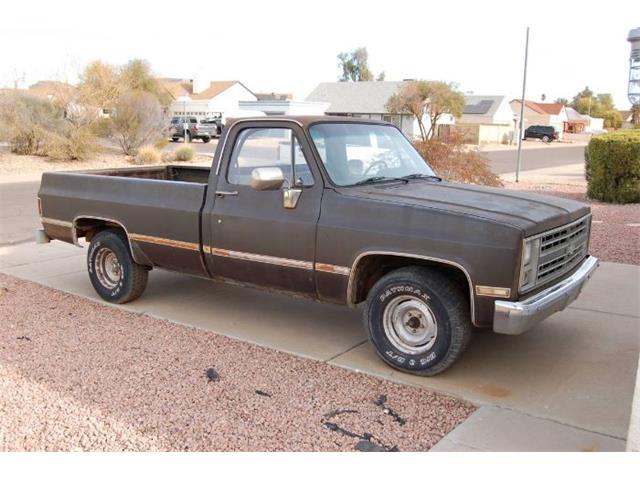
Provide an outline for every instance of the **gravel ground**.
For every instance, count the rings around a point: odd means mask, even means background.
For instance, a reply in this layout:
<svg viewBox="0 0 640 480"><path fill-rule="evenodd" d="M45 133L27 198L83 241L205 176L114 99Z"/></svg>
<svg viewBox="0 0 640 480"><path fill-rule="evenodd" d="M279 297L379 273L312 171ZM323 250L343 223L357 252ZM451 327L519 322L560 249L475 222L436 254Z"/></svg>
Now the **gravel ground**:
<svg viewBox="0 0 640 480"><path fill-rule="evenodd" d="M382 380L231 339L208 332L125 311L0 274L0 451L35 450L107 450L254 451L291 450L295 451L384 449L406 451L426 451L476 409L472 405L446 396Z"/></svg>
<svg viewBox="0 0 640 480"><path fill-rule="evenodd" d="M590 253L604 261L640 265L640 203L620 205L603 203L586 198L586 186L574 185L544 184L534 184L523 182L516 184L512 182L505 182L505 187L510 189L532 191L568 198L588 203L591 207L592 213L592 227L590 249Z"/></svg>

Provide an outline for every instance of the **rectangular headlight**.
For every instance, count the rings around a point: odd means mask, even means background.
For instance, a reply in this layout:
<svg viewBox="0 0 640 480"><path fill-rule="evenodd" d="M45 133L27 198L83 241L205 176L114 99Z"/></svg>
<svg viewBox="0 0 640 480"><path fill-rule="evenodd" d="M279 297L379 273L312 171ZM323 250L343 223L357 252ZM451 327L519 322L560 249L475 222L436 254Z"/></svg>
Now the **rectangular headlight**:
<svg viewBox="0 0 640 480"><path fill-rule="evenodd" d="M519 291L521 293L531 289L535 287L537 275L538 262L540 251L540 238L535 238L533 239L525 239L524 242L522 254L520 274Z"/></svg>

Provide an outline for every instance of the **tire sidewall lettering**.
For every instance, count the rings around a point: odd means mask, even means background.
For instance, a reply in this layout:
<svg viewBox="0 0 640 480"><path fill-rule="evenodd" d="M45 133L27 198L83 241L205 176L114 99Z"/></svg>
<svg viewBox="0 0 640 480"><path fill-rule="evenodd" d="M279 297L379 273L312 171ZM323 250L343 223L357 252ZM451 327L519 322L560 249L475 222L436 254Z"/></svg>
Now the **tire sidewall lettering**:
<svg viewBox="0 0 640 480"><path fill-rule="evenodd" d="M451 329L448 319L447 311L441 301L427 288L416 285L411 282L393 283L385 288L373 298L374 302L370 309L369 326L373 343L379 351L383 353L390 363L405 370L423 370L429 368L442 360L447 353L451 339ZM433 312L438 326L438 334L435 344L427 351L417 355L412 355L401 351L394 347L385 334L382 320L385 307L392 299L401 295L411 295L426 303Z"/></svg>

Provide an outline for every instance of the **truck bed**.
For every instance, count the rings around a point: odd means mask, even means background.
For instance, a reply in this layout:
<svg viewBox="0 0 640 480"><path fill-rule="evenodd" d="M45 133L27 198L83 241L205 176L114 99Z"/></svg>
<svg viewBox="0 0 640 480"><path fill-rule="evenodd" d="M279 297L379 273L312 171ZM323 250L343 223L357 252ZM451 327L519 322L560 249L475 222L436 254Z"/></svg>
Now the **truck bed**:
<svg viewBox="0 0 640 480"><path fill-rule="evenodd" d="M210 167L190 166L166 165L167 166L139 167L115 169L96 170L81 172L91 175L102 175L114 177L121 177L184 182L189 182L207 184L210 172Z"/></svg>
<svg viewBox="0 0 640 480"><path fill-rule="evenodd" d="M206 276L201 257L201 232L200 215L206 194L210 168L201 166L160 166L66 172L47 172L43 174L39 196L43 210L41 214L45 232L51 238L78 244L77 239L83 237L99 221L108 220L110 224L123 228L128 234L133 256L138 263L152 267L162 267L194 274Z"/></svg>

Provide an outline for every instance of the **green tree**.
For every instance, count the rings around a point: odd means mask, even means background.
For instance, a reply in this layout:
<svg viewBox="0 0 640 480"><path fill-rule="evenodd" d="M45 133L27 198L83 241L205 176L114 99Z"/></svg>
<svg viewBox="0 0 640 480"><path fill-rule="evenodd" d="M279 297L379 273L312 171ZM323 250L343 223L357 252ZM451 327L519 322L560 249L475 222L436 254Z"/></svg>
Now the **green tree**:
<svg viewBox="0 0 640 480"><path fill-rule="evenodd" d="M171 96L160 84L156 77L153 75L150 64L145 60L135 59L130 61L122 67L120 74L120 82L124 91L143 92L151 93L160 103L164 107L168 106L171 102Z"/></svg>
<svg viewBox="0 0 640 480"><path fill-rule="evenodd" d="M616 129L621 127L623 120L622 114L616 110L609 110L604 113L603 117L604 119L604 128L611 128Z"/></svg>
<svg viewBox="0 0 640 480"><path fill-rule="evenodd" d="M439 81L432 81L419 80L404 83L397 92L388 101L386 107L389 112L397 114L412 114L417 122L420 130L420 134L423 141L429 139L435 130L438 121L446 114L450 114L455 117L461 117L464 107L464 95L457 88L456 84ZM425 127L423 119L426 115L429 119L429 129Z"/></svg>
<svg viewBox="0 0 640 480"><path fill-rule="evenodd" d="M587 114L595 118L603 118L605 128L620 128L622 121L622 116L615 108L612 95L608 93L604 93L596 94L586 86L585 89L577 94L572 100L571 105L575 110L582 114Z"/></svg>
<svg viewBox="0 0 640 480"><path fill-rule="evenodd" d="M338 80L343 81L352 81L356 82L361 81L371 81L374 77L368 65L368 53L366 47L359 47L352 51L339 53L337 56L342 73Z"/></svg>
<svg viewBox="0 0 640 480"><path fill-rule="evenodd" d="M563 97L559 97L555 99L554 103L558 103L564 105L564 106L568 106L569 104L569 100Z"/></svg>

